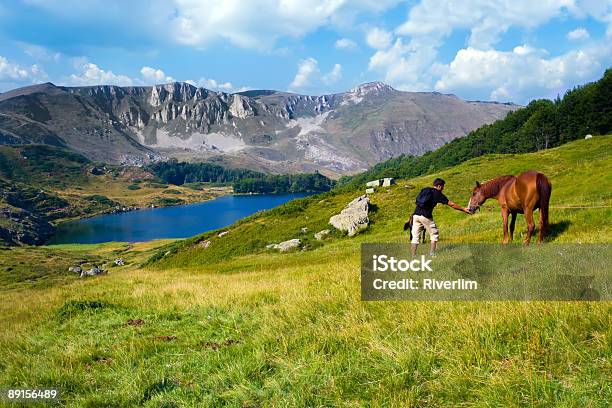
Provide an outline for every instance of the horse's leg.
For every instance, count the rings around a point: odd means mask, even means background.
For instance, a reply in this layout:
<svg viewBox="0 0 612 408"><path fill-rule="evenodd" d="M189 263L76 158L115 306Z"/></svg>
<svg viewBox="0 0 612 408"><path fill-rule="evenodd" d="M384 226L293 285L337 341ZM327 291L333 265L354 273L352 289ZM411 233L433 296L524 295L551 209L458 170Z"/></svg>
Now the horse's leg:
<svg viewBox="0 0 612 408"><path fill-rule="evenodd" d="M526 237L523 244L527 245L530 243L531 237L535 228L535 226L533 214L533 209L529 208L530 209L525 209L524 215L528 226L527 233Z"/></svg>
<svg viewBox="0 0 612 408"><path fill-rule="evenodd" d="M515 224L517 216L517 212L513 211L511 213L511 218L509 230L510 236L510 242L514 241L513 240L513 236L515 228Z"/></svg>
<svg viewBox="0 0 612 408"><path fill-rule="evenodd" d="M509 211L505 208L502 207L501 210L503 221L503 231L504 235L503 240L503 244L508 244L508 217Z"/></svg>

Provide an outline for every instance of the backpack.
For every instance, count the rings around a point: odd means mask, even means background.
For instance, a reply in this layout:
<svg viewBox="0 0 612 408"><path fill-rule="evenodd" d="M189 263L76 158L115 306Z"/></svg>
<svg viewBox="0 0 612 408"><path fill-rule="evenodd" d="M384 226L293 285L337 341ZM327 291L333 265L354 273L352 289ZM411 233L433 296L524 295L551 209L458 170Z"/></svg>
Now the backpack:
<svg viewBox="0 0 612 408"><path fill-rule="evenodd" d="M429 207L433 200L433 195L432 188L428 187L423 189L422 189L416 198L416 205L419 207L424 208Z"/></svg>

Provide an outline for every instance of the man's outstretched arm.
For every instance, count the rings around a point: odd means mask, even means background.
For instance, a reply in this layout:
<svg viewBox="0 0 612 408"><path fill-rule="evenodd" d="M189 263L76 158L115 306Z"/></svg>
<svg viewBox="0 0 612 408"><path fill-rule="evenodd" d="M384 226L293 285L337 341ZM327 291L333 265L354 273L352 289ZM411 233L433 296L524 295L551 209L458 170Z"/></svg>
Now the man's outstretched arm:
<svg viewBox="0 0 612 408"><path fill-rule="evenodd" d="M457 204L449 200L447 205L454 209L458 210L471 215L472 214L469 210L468 208L464 208Z"/></svg>

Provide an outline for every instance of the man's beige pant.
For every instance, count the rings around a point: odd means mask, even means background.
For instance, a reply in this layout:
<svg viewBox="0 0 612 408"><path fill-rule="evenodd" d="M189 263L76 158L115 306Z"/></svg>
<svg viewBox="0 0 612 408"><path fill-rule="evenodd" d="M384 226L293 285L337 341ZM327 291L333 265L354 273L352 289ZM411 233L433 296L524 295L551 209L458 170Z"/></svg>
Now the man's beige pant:
<svg viewBox="0 0 612 408"><path fill-rule="evenodd" d="M437 242L439 238L438 231L437 227L434 220L428 218L420 215L413 215L412 235L412 239L411 243L418 244L421 231L424 229L429 233L431 242Z"/></svg>

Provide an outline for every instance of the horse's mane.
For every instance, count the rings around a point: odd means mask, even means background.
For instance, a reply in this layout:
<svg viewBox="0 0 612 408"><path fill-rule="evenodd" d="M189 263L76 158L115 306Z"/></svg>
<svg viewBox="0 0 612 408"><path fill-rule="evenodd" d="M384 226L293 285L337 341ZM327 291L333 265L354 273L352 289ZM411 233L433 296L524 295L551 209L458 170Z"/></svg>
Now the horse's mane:
<svg viewBox="0 0 612 408"><path fill-rule="evenodd" d="M500 189L509 181L516 176L510 175L505 175L503 176L499 176L494 179L485 182L481 184L481 188L480 190L484 195L485 197L489 198L496 197L499 193Z"/></svg>

